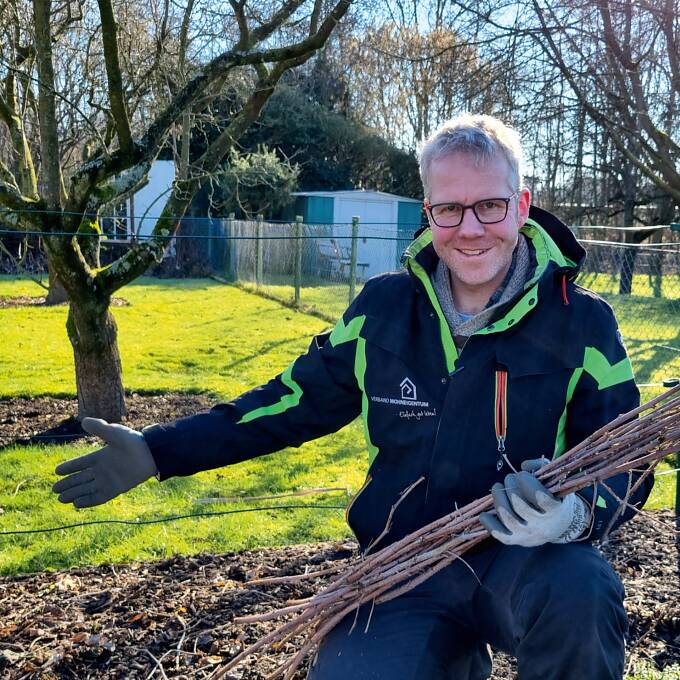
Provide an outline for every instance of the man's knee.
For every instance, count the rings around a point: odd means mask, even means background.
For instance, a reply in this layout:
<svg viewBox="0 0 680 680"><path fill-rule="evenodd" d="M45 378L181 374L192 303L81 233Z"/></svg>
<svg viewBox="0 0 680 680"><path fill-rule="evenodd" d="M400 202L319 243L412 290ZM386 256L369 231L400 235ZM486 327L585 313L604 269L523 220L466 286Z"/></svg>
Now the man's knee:
<svg viewBox="0 0 680 680"><path fill-rule="evenodd" d="M620 580L607 562L590 546L573 544L545 546L537 563L540 567L524 582L517 604L518 613L524 624L525 629L533 627L539 619L561 629L566 639L572 634L580 639L589 632L602 628L609 629L611 634L624 636L628 625L623 604L624 591Z"/></svg>
<svg viewBox="0 0 680 680"><path fill-rule="evenodd" d="M344 680L349 677L364 680L471 680L485 680L491 673L490 657L486 645L447 619L434 607L423 600L403 596L385 604L376 606L369 625L366 614L371 608L364 608L356 621L354 615L347 616L323 641L309 672L308 680Z"/></svg>

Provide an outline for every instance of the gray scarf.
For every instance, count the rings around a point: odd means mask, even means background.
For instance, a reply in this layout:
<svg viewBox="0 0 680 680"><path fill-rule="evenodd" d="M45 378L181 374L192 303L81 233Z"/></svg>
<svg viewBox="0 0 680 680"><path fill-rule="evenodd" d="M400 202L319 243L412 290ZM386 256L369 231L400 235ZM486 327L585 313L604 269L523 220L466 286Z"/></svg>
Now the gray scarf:
<svg viewBox="0 0 680 680"><path fill-rule="evenodd" d="M523 290L524 286L532 275L531 266L531 256L527 239L521 232L514 252L510 268L503 282L492 296L484 309L469 319L463 319L456 309L453 299L448 267L440 260L431 278L435 292L452 333L457 349L460 351L470 335L487 325L497 308L510 300Z"/></svg>

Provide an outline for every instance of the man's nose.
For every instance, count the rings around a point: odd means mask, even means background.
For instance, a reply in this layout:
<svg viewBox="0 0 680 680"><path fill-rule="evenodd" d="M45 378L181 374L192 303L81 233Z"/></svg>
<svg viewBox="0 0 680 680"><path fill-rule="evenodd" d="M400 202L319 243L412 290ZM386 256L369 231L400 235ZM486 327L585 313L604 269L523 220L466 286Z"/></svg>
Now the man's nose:
<svg viewBox="0 0 680 680"><path fill-rule="evenodd" d="M460 224L457 229L457 237L470 238L485 234L485 225L479 221L472 208L470 207L465 210Z"/></svg>

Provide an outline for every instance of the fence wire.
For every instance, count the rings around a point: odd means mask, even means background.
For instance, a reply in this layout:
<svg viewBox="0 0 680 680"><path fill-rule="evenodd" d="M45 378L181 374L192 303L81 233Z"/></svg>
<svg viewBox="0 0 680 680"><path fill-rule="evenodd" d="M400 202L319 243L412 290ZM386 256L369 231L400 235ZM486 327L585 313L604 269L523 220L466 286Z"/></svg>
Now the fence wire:
<svg viewBox="0 0 680 680"><path fill-rule="evenodd" d="M320 315L330 322L337 320L367 279L379 273L400 269L403 251L420 225L356 224L329 224L277 223L228 219L184 218L178 237L172 240L163 262L149 273L157 276L184 277L213 276ZM588 255L576 282L604 297L614 308L640 385L656 386L680 374L680 234L669 229L654 231L654 243L630 244L621 241L621 230L589 229L576 232ZM0 273L46 272L46 263L37 236L27 246L25 241L12 242L0 235ZM118 259L132 245L129 239L110 238L102 242L102 264Z"/></svg>

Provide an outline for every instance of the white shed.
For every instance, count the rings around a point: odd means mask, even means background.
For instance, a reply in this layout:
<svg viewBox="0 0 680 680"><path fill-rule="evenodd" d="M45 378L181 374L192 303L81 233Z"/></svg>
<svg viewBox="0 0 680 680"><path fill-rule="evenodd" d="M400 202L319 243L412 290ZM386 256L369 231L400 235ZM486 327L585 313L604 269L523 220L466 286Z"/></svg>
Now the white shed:
<svg viewBox="0 0 680 680"><path fill-rule="evenodd" d="M162 211L170 195L170 191L175 178L175 166L174 161L166 160L157 160L151 166L147 176L147 182L132 195L103 217L104 232L116 240L127 240L135 236L147 236L151 234Z"/></svg>
<svg viewBox="0 0 680 680"><path fill-rule="evenodd" d="M329 191L299 192L293 194L297 197L295 212L302 215L305 224L327 226L322 232L331 246L331 239L346 252L350 245L352 217L359 216L359 239L357 245L357 262L361 265L357 271L361 278L366 278L382 272L393 270L399 266L401 254L412 238L413 234L420 226L422 201L415 199L377 191L352 190L348 191Z"/></svg>

